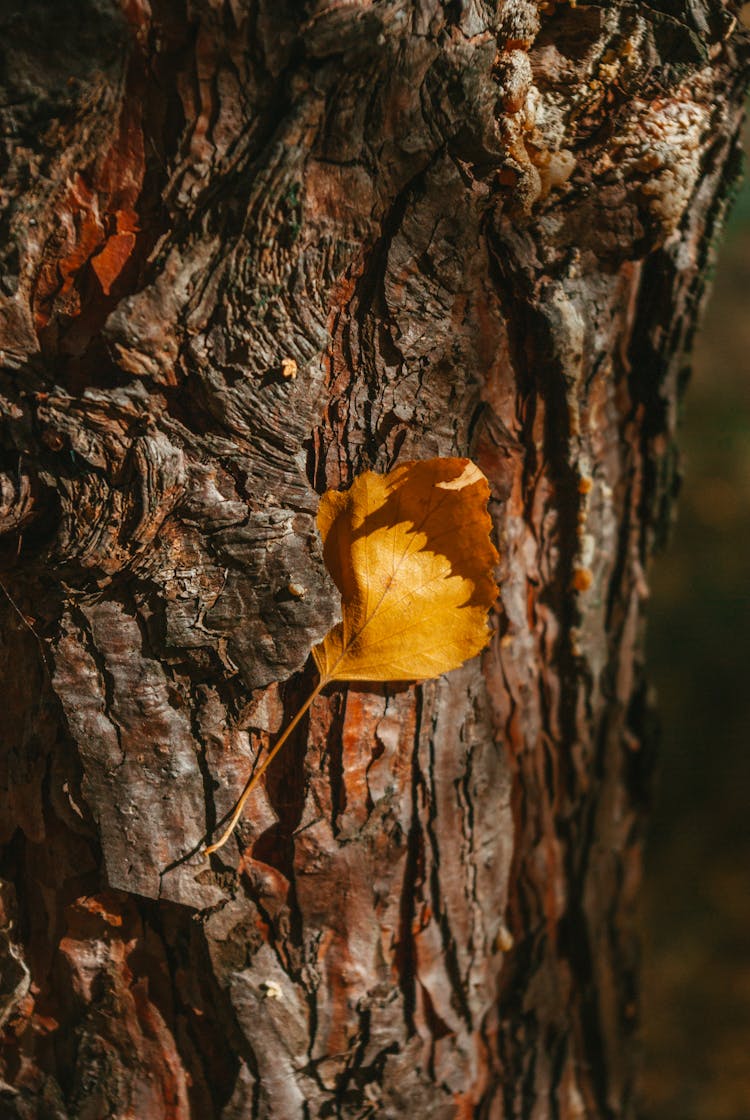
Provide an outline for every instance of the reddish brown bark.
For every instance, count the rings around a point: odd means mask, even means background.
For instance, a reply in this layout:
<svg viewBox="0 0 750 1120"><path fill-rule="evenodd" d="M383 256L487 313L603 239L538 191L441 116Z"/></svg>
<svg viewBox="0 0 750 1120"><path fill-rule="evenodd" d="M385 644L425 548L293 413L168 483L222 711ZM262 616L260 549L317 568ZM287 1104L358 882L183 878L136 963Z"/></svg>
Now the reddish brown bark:
<svg viewBox="0 0 750 1120"><path fill-rule="evenodd" d="M676 483L675 416L711 252L736 170L746 48L731 4L535 4L530 2L269 4L247 0L29 0L4 6L3 249L0 307L5 697L1 720L3 1110L14 1118L453 1118L632 1117L637 954L633 923L650 761L640 643L647 559L666 522ZM492 481L502 600L494 643L483 658L428 685L328 689L253 797L236 839L207 863L196 850L231 807L255 761L313 685L307 653L335 619L336 597L323 568L314 523L318 491L347 483L362 470L438 454L471 454Z"/></svg>

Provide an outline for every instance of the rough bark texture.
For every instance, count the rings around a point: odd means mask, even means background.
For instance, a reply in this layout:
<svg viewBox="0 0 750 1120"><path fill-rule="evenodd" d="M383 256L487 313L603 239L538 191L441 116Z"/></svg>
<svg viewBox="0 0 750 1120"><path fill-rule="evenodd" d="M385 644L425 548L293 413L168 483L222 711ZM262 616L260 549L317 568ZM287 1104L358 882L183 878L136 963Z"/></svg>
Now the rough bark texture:
<svg viewBox="0 0 750 1120"><path fill-rule="evenodd" d="M736 170L746 48L731 5L712 0L594 3L367 0L3 0L1 268L3 695L0 766L2 1115L23 1120L326 1118L608 1118L632 1116L637 953L633 924L649 764L640 645L645 565L676 488L675 413L712 247ZM502 594L495 639L484 657L426 686L330 688L252 798L236 839L207 863L195 850L233 803L257 758L314 683L306 655L337 615L314 527L317 494L370 468L437 454L471 454L492 481Z"/></svg>

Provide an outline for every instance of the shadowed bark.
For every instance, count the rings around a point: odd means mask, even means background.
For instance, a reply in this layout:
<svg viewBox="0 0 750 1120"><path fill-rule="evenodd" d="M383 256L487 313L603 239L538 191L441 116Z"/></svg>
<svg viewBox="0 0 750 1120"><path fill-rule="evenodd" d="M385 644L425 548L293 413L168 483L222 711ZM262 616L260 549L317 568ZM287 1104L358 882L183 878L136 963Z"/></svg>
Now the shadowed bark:
<svg viewBox="0 0 750 1120"><path fill-rule="evenodd" d="M0 316L0 511L5 702L0 713L0 1015L3 1073L0 1113L21 1120L300 1120L632 1117L638 972L634 916L651 757L641 647L646 561L666 528L679 474L673 441L679 398L714 243L739 166L738 134L748 52L732 4L503 2L218 0L5 0L0 13L2 154ZM407 458L471 454L491 482L502 598L488 652L435 683L326 689L253 796L235 838L208 862L197 850L231 808L254 765L315 682L307 654L336 618L337 595L324 569L314 519L319 493Z"/></svg>

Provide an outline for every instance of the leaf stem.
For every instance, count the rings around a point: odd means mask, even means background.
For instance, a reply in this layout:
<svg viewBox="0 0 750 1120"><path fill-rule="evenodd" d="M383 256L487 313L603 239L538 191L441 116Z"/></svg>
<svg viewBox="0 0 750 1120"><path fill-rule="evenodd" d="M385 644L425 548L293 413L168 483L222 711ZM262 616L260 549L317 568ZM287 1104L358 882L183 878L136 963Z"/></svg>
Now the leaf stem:
<svg viewBox="0 0 750 1120"><path fill-rule="evenodd" d="M249 778L240 797L237 802L225 830L217 841L205 848L205 852L207 856L219 850L227 841L232 834L238 823L245 805L251 793L266 771L269 766L322 689L329 683L330 677L322 678L288 725L259 768Z"/></svg>

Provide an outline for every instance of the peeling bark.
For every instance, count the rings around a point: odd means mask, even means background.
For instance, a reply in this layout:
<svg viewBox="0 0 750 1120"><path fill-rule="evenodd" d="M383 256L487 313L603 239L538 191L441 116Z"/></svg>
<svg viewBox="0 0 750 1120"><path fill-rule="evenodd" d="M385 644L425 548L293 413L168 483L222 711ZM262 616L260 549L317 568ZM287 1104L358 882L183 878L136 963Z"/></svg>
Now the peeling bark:
<svg viewBox="0 0 750 1120"><path fill-rule="evenodd" d="M463 2L293 4L285 0L6 0L0 18L3 47L0 321L0 510L4 680L0 799L0 1112L17 1120L389 1118L632 1118L638 980L634 914L651 755L641 643L647 560L665 529L678 482L675 418L711 256L739 165L738 134L749 52L732 4ZM494 640L484 657L424 685L328 688L253 795L235 839L207 862L197 849L235 802L255 762L313 686L308 651L335 620L337 604L313 525L318 493L401 459L469 453L491 480L502 590Z"/></svg>

